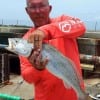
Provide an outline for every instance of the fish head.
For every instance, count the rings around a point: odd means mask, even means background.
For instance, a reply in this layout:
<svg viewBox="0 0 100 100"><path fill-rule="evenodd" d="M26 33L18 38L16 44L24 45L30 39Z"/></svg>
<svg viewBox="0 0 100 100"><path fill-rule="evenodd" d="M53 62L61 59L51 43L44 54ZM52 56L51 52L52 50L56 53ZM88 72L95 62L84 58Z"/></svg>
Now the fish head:
<svg viewBox="0 0 100 100"><path fill-rule="evenodd" d="M8 44L9 49L13 50L17 47L15 46L18 45L21 39L19 38L8 38L8 42L9 46Z"/></svg>
<svg viewBox="0 0 100 100"><path fill-rule="evenodd" d="M33 48L33 44L32 43L28 43L28 41L24 39L20 38L8 38L8 45L9 43L8 47L5 47L6 49L10 51L19 55L21 55L27 57L29 56Z"/></svg>

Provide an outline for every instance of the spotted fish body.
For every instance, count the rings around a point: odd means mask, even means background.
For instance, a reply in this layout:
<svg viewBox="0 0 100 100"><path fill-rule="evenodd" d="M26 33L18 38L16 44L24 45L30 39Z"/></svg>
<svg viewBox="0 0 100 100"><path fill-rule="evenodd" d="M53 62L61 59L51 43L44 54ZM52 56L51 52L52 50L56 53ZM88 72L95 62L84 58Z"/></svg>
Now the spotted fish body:
<svg viewBox="0 0 100 100"><path fill-rule="evenodd" d="M78 75L78 73L75 68L76 68L74 63L68 58L61 54L57 49L52 46L48 44L43 44L42 51L41 51L43 58L43 59L48 58L49 61L46 68L48 69L48 71L63 81L65 87L68 88L73 88L75 91L77 95L78 99L79 100L87 100L86 97L86 95L81 88L80 83L81 85L82 79L83 81L82 77L78 77L81 75ZM32 50L33 48L34 50L34 48L30 42L29 44L26 40L17 38L13 38L9 40L11 41L10 42L12 41L12 45L10 44L10 48L9 46L5 48L18 54L19 55L21 55L27 57L29 56ZM11 47L13 47L13 51L12 49Z"/></svg>

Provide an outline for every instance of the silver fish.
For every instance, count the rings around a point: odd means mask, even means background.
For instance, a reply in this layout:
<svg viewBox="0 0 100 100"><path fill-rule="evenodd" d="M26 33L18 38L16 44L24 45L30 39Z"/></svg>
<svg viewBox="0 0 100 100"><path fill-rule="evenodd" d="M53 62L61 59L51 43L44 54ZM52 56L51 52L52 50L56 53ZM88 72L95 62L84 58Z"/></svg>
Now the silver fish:
<svg viewBox="0 0 100 100"><path fill-rule="evenodd" d="M64 86L67 88L73 88L75 91L78 97L78 100L89 100L91 99L87 99L87 95L86 94L81 88L80 84L83 80L82 77L78 77L80 76L78 72L77 72L75 68L76 68L74 63L68 58L66 57L62 54L55 48L52 46L48 44L43 44L43 47L41 52L43 57L43 59L48 58L49 61L46 68L47 68L49 72L50 72L57 77L62 80L63 80ZM9 45L10 46L6 47L6 49L16 53L19 55L21 55L27 57L29 56L32 50L33 48L34 50L33 44L26 42L28 41L20 38L11 38L13 39L9 39Z"/></svg>

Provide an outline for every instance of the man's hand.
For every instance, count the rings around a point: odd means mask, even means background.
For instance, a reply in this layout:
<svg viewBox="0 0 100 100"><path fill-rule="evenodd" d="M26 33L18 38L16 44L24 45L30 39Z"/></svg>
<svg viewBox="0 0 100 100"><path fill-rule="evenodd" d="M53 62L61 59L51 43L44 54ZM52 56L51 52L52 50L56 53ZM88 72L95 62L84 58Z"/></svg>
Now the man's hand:
<svg viewBox="0 0 100 100"><path fill-rule="evenodd" d="M33 32L28 39L28 42L33 43L34 49L31 54L28 58L30 62L36 69L40 70L44 69L47 63L48 63L48 59L47 58L45 59L42 58L41 52L42 46L42 42L44 38L44 32L40 31L41 30L37 30Z"/></svg>
<svg viewBox="0 0 100 100"><path fill-rule="evenodd" d="M48 62L48 59L46 57L44 60L41 54L41 51L39 49L36 51L33 50L31 56L30 54L30 58L29 56L28 58L30 62L36 69L41 70L45 69L46 66Z"/></svg>
<svg viewBox="0 0 100 100"><path fill-rule="evenodd" d="M36 30L29 36L28 41L29 43L33 43L34 49L41 49L42 47L42 42L45 36L44 32L40 30L36 29L38 30Z"/></svg>

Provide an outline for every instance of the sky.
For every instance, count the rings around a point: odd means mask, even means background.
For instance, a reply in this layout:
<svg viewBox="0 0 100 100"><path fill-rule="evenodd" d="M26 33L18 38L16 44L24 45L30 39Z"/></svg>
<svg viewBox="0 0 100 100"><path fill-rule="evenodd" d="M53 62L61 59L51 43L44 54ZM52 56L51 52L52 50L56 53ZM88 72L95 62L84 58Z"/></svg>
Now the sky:
<svg viewBox="0 0 100 100"><path fill-rule="evenodd" d="M78 17L86 22L91 21L99 21L100 19L100 0L49 0L51 5L53 6L52 12L51 13L51 17L55 17L59 15L64 14L72 16ZM11 20L9 21L13 20L14 22L14 20L29 21L31 22L28 16L25 11L26 1L24 0L0 0L0 20Z"/></svg>

